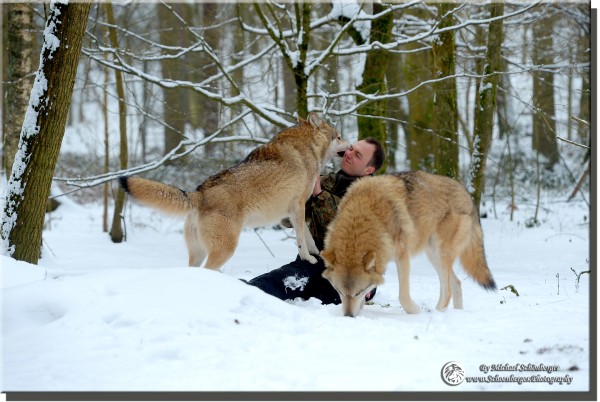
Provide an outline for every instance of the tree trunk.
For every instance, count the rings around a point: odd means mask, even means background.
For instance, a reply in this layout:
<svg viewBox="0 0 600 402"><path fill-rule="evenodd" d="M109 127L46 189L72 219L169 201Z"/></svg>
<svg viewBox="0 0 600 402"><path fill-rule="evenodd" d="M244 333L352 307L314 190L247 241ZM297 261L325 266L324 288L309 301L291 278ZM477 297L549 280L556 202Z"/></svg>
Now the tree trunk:
<svg viewBox="0 0 600 402"><path fill-rule="evenodd" d="M41 58L21 132L19 144L9 181L4 215L0 234L3 240L6 253L16 259L36 264L40 257L43 228L47 201L52 183L52 179L64 133L84 34L91 5L90 1L70 4L52 3L46 25L44 42Z"/></svg>
<svg viewBox="0 0 600 402"><path fill-rule="evenodd" d="M128 162L127 124L127 114L123 81L122 74L119 70L115 70L116 87L119 109L120 150L120 168L123 170L127 168ZM116 191L113 216L110 233L111 240L116 243L120 243L124 240L124 236L121 218L125 200L125 192L119 187ZM105 3L108 23L110 25L108 29L111 46L116 49L118 46L117 33L115 27L115 19L113 13L112 2Z"/></svg>
<svg viewBox="0 0 600 402"><path fill-rule="evenodd" d="M494 116L496 105L496 93L499 77L497 73L501 67L501 55L503 36L503 20L499 19L490 23L487 44L485 75L478 90L478 95L475 107L474 148L470 169L470 182L468 188L474 201L475 206L478 212L485 182L485 174L487 158L492 140ZM491 18L496 18L504 14L504 2L491 3Z"/></svg>
<svg viewBox="0 0 600 402"><path fill-rule="evenodd" d="M7 83L5 105L3 139L4 148L3 153L3 164L7 177L10 174L18 144L25 113L27 108L33 82L32 78L26 76L33 72L33 60L32 53L35 48L35 36L33 32L33 12L31 4L23 3L12 3L8 6L7 55L7 70L6 79Z"/></svg>
<svg viewBox="0 0 600 402"><path fill-rule="evenodd" d="M104 137L104 173L108 173L110 168L110 160L109 155L110 151L109 142L109 130L108 91L109 71L109 67L104 67L104 74L105 84L103 92ZM108 210L109 188L109 182L103 184L103 233L109 233L108 222Z"/></svg>
<svg viewBox="0 0 600 402"><path fill-rule="evenodd" d="M205 136L209 136L218 130L220 117L220 104L215 101L196 93L191 93L190 106L196 102L196 127L201 127L205 134ZM202 68L196 68L193 77L197 80L193 82L200 82L207 77L218 74L218 67L214 61L209 59L208 55L200 53L194 58L198 60L198 66L202 66ZM196 6L201 8L202 26L207 27L213 25L216 14L224 6L217 3L201 3ZM219 49L222 30L212 28L203 31L202 35L207 45L213 49ZM206 154L213 157L224 156L224 151L226 148L227 144L211 143L207 143L204 149ZM213 87L213 91L219 90Z"/></svg>
<svg viewBox="0 0 600 402"><path fill-rule="evenodd" d="M535 109L533 113L533 130L532 149L538 152L545 157L545 167L550 170L559 160L558 146L556 136L555 110L554 93L554 73L546 71L537 71L533 73L533 103ZM534 32L533 60L536 65L550 65L554 63L553 56L554 52L553 43L552 21L548 19L542 18L534 24L533 32Z"/></svg>
<svg viewBox="0 0 600 402"><path fill-rule="evenodd" d="M410 92L406 97L409 105L408 120L404 127L406 143L406 157L412 170L420 170L433 171L433 135L430 130L433 118L433 94L430 86L425 86ZM432 55L430 50L423 50L413 53L406 53L404 61L404 72L405 88L410 89L415 87L424 81L431 79L432 63ZM406 49L413 50L422 46L419 44L409 44Z"/></svg>
<svg viewBox="0 0 600 402"><path fill-rule="evenodd" d="M311 33L311 16L312 2L297 2L289 3L294 9L294 16L286 7L285 18L278 18L277 12L272 3L253 2L252 5L255 13L273 41L279 47L287 68L293 73L293 81L295 85L295 108L299 118L305 118L308 114L308 81L309 77L305 68L306 64ZM278 31L282 29L284 24L297 33L289 44L285 38L273 28L277 26ZM275 21L270 20L271 16ZM296 26L289 26L294 23ZM287 93L291 92L286 88ZM267 13L263 10L266 9Z"/></svg>
<svg viewBox="0 0 600 402"><path fill-rule="evenodd" d="M184 112L187 110L185 94L181 88L163 88L163 95L164 139L164 152L165 154L176 148L179 143L183 140L183 135L185 131L185 117ZM178 13L183 5L175 3L171 4L167 4L157 5L160 30L160 41L163 45L172 46L182 45L181 36L185 37L179 30L175 31L173 27L179 27L179 22L175 20L171 11L171 7ZM184 77L184 70L182 60L165 58L161 63L163 77L179 80Z"/></svg>
<svg viewBox="0 0 600 402"><path fill-rule="evenodd" d="M387 152L388 170L396 171L398 168L396 158L396 152L398 152L400 123L396 120L406 120L405 111L403 110L400 97L389 98L388 102L386 114L389 119L387 122ZM401 92L402 80L402 56L395 53L389 54L390 60L386 72L386 80L389 93L397 93Z"/></svg>
<svg viewBox="0 0 600 402"><path fill-rule="evenodd" d="M457 101L456 80L452 78L441 81L434 85L435 94L434 109L434 153L435 170L439 174L454 178L459 176L458 127L458 116ZM454 31L449 31L440 34L433 43L434 67L435 78L449 77L455 74L455 44ZM439 28L451 27L455 22L453 16L443 17L456 6L452 3L439 3L437 7L440 20Z"/></svg>
<svg viewBox="0 0 600 402"><path fill-rule="evenodd" d="M578 116L580 120L578 123L577 130L578 135L577 140L582 142L589 141L590 137L590 126L580 121L591 122L591 85L591 75L590 70L587 69L579 73L582 80L581 94L579 102L579 114ZM593 32L588 36L582 36L578 42L577 50L579 49L578 53L579 63L590 63L590 54L589 49L592 49L591 39Z"/></svg>
<svg viewBox="0 0 600 402"><path fill-rule="evenodd" d="M362 82L357 89L364 94L385 94L387 91L385 76L389 60L389 52L382 49L375 48L367 54L363 71ZM358 122L359 140L368 137L373 137L385 145L387 141L386 128L385 120L376 117L382 117L386 115L387 102L384 100L375 100L358 107ZM389 13L371 22L370 43L381 43L383 44L391 42L391 35L393 24L393 13ZM373 14L378 14L384 11L387 6L377 3L373 3ZM384 165L380 171L384 173L387 166L387 157ZM359 102L363 100L360 95L357 100Z"/></svg>
<svg viewBox="0 0 600 402"><path fill-rule="evenodd" d="M296 5L297 28L298 32L302 32L300 36L300 43L297 43L299 53L299 57L295 65L292 65L292 70L294 74L294 78L296 83L296 99L298 114L299 117L306 118L308 114L308 77L305 70L310 34L310 23L311 5L308 1Z"/></svg>

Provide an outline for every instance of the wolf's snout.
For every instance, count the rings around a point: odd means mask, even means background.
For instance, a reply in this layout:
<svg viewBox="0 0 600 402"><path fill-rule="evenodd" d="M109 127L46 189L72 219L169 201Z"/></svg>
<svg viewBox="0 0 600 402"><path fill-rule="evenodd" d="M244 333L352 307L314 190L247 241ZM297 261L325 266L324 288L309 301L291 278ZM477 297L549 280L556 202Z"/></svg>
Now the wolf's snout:
<svg viewBox="0 0 600 402"><path fill-rule="evenodd" d="M351 144L348 142L344 140L345 141L338 142L338 143L335 148L335 154L338 156L343 157L346 151L351 148Z"/></svg>
<svg viewBox="0 0 600 402"><path fill-rule="evenodd" d="M359 315L362 305L361 303L356 300L352 298L347 297L346 296L345 301L343 297L342 303L342 307L344 316L351 317L356 317Z"/></svg>

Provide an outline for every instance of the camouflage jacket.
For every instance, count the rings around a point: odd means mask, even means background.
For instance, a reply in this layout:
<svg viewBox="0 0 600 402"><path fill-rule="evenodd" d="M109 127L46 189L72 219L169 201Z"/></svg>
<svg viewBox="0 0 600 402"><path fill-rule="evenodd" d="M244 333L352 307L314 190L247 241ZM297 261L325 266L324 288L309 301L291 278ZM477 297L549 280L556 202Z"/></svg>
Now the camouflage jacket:
<svg viewBox="0 0 600 402"><path fill-rule="evenodd" d="M325 176L320 176L321 186L323 191L317 196L311 196L307 201L305 207L306 222L307 222L309 229L318 249L322 250L327 227L335 216L340 200L345 194L348 188L358 177L348 176L340 170L336 173L331 173Z"/></svg>

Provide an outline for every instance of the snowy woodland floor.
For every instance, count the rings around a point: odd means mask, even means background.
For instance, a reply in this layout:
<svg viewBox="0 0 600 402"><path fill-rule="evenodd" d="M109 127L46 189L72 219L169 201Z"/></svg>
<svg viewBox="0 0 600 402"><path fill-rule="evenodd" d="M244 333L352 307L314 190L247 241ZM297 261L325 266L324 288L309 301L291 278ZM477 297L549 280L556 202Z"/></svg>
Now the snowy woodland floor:
<svg viewBox="0 0 600 402"><path fill-rule="evenodd" d="M47 217L42 261L36 267L1 256L3 316L3 392L20 391L481 391L573 392L590 390L590 274L581 274L579 284L575 273L589 270L589 209L583 201L543 200L539 227L525 228L524 221L533 216L534 204L520 203L511 223L506 203L500 204L482 221L488 261L500 289L511 285L516 291L487 292L470 280L458 265L454 268L463 282L464 310L435 311L439 287L436 273L423 255L414 259L411 283L412 296L423 309L419 315L407 315L397 302L397 276L393 264L389 264L385 284L379 287L374 304L366 307L358 318L342 317L340 306L323 306L316 300L283 302L237 280L248 279L293 260L296 254L292 232L269 229L245 230L235 255L220 272L187 268L187 255L182 236L183 219L166 217L131 202L126 208L127 242L115 245L101 230L101 209L95 205L78 205L64 198L62 207ZM533 378L536 382L467 382L451 387L441 380L441 368L451 360L459 363L467 377L521 380Z"/></svg>

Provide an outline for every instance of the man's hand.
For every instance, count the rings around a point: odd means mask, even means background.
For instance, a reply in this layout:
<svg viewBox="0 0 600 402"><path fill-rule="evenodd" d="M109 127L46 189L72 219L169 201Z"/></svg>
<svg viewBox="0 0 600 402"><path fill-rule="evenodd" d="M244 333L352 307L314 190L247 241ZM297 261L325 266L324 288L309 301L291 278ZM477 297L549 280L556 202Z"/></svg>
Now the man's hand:
<svg viewBox="0 0 600 402"><path fill-rule="evenodd" d="M320 178L320 176L318 176L314 186L312 194L313 196L317 196L323 191L321 187Z"/></svg>

